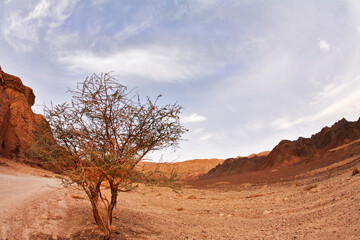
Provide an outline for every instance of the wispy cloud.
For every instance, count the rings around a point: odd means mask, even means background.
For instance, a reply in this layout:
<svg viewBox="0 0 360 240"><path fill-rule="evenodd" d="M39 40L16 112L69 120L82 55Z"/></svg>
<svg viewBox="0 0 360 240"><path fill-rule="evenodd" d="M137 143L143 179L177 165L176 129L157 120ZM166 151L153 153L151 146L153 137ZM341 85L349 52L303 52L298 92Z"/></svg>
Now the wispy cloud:
<svg viewBox="0 0 360 240"><path fill-rule="evenodd" d="M182 49L174 47L168 47L157 45L147 45L149 46L128 48L115 52L117 53L103 55L88 51L65 52L58 57L58 61L71 71L90 72L104 72L115 71L116 75L131 77L136 77L144 79L149 79L161 82L167 82L192 80L196 77L201 77L206 75L211 72L204 63L197 60L197 56L193 54L190 50Z"/></svg>
<svg viewBox="0 0 360 240"><path fill-rule="evenodd" d="M196 113L193 113L193 114L186 116L182 117L181 120L184 123L188 123L201 122L206 120L207 118Z"/></svg>
<svg viewBox="0 0 360 240"><path fill-rule="evenodd" d="M310 114L292 121L288 117L284 117L277 119L271 123L272 127L278 130L284 130L289 129L296 126L300 124L304 124L311 123L315 121L328 118L334 116L338 116L340 117L345 116L350 113L356 114L360 113L360 76L359 76L349 81L337 82L338 83L333 82L326 86L324 88L314 99L314 100L310 107L314 106L317 111L316 113ZM320 111L317 109L321 109Z"/></svg>
<svg viewBox="0 0 360 240"><path fill-rule="evenodd" d="M275 120L271 125L277 130L284 130L289 129L296 126L300 124L309 123L322 119L333 116L337 116L342 117L349 113L360 113L360 105L358 104L360 101L360 89L359 89L341 100L330 105L321 111L315 114L310 115L294 120L290 120L286 117Z"/></svg>
<svg viewBox="0 0 360 240"><path fill-rule="evenodd" d="M111 37L119 41L123 41L130 37L131 37L148 28L153 23L153 19L151 18L138 22L127 25L124 29L122 29L117 33L116 33L114 37Z"/></svg>
<svg viewBox="0 0 360 240"><path fill-rule="evenodd" d="M349 94L360 87L360 76L359 76L347 81L342 81L337 77L336 77L328 84L315 96L313 104L315 104L321 102L327 102L330 100L334 100L338 98L342 98L342 95L347 95Z"/></svg>
<svg viewBox="0 0 360 240"><path fill-rule="evenodd" d="M59 26L67 19L69 11L76 2L71 0L57 1L41 0L29 11L15 11L10 13L5 19L2 31L4 38L12 47L18 51L31 51L33 48L33 44L40 43L40 37L42 34L46 35L46 33Z"/></svg>

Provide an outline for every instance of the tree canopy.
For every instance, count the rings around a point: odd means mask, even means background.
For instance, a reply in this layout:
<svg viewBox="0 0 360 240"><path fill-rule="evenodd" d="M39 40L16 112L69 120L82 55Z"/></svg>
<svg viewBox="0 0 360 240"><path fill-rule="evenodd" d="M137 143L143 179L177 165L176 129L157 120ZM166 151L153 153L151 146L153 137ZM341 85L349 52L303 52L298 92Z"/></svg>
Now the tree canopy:
<svg viewBox="0 0 360 240"><path fill-rule="evenodd" d="M109 74L109 73L98 75L94 74L78 85L76 90L68 90L72 97L70 104L66 102L46 109L45 114L59 147L55 156L57 166L69 179L82 187L90 199L93 209L93 214L96 222L104 231L110 240L112 214L116 201L118 191L125 191L135 165L145 157L149 152L170 147L177 147L183 133L187 131L181 124L179 115L182 109L181 105L175 104L159 105L160 95L153 101L148 97L142 102L138 94L130 91ZM101 191L102 182L107 182L111 192L111 198L107 199ZM101 212L100 202L104 205L105 213Z"/></svg>

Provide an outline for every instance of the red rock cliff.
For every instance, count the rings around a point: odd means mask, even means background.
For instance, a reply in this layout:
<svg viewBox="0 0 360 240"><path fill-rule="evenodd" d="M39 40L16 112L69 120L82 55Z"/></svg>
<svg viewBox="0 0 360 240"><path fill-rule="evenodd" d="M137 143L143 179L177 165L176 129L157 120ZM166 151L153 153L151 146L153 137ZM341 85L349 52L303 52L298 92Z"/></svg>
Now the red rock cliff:
<svg viewBox="0 0 360 240"><path fill-rule="evenodd" d="M3 155L12 157L16 157L30 146L36 141L35 132L48 124L43 116L38 114L34 114L31 108L35 100L35 96L31 88L24 86L20 78L3 72L0 67L0 155Z"/></svg>

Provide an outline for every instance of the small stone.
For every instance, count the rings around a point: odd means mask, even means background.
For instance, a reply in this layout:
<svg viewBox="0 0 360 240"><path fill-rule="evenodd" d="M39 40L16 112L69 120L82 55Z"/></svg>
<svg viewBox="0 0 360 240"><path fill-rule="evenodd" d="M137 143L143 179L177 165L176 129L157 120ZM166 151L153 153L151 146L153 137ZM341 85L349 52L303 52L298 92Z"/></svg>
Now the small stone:
<svg viewBox="0 0 360 240"><path fill-rule="evenodd" d="M262 213L265 215L269 214L271 212L267 210L266 210Z"/></svg>

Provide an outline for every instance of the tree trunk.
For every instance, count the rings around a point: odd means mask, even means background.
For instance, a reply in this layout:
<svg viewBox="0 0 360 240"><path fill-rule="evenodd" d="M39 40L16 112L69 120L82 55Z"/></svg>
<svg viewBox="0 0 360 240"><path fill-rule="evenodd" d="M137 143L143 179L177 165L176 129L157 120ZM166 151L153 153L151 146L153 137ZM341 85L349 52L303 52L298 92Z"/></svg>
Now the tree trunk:
<svg viewBox="0 0 360 240"><path fill-rule="evenodd" d="M108 204L107 208L106 223L103 224L105 225L104 227L106 231L106 235L105 238L106 240L110 240L111 236L112 228L112 224L113 210L116 205L118 190L118 186L115 184L114 184L112 180L108 180L110 186L111 192L111 198L110 202L107 202Z"/></svg>
<svg viewBox="0 0 360 240"><path fill-rule="evenodd" d="M108 221L111 227L112 222L113 210L115 207L117 202L118 190L118 185L116 184L111 180L109 180L109 183L111 191L111 198L110 205L108 207Z"/></svg>
<svg viewBox="0 0 360 240"><path fill-rule="evenodd" d="M105 238L106 240L110 240L111 236L111 223L112 213L110 218L108 210L105 214L100 213L102 212L100 207L99 206L99 201L102 197L100 188L102 180L96 184L96 186L84 186L83 184L83 188L87 194L90 200L92 206L93 216L96 223L101 229L105 234ZM109 209L110 206L107 206L104 201L103 202L105 209Z"/></svg>
<svg viewBox="0 0 360 240"><path fill-rule="evenodd" d="M99 199L92 199L91 201L90 199L92 206L93 216L96 223L99 227L104 228L103 220L102 220L98 206L97 200Z"/></svg>

